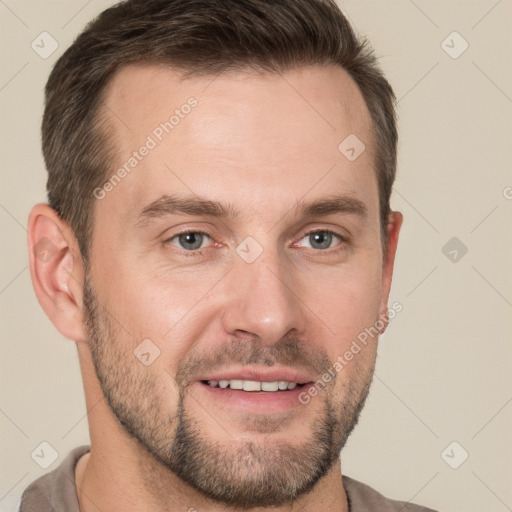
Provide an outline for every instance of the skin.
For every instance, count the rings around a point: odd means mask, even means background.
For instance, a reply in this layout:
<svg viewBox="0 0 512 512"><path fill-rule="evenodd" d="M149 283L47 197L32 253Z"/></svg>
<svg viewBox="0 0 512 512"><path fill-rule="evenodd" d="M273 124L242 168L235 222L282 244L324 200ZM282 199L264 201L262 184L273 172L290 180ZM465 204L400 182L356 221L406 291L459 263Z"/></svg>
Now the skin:
<svg viewBox="0 0 512 512"><path fill-rule="evenodd" d="M197 379L209 369L219 370L257 355L255 368L268 369L268 363L295 368L316 378L350 347L352 340L386 314L398 236L403 218L400 212L391 212L387 225L387 251L382 254L377 180L373 166L371 120L360 91L344 70L334 67L301 68L274 75L239 72L182 80L180 74L165 67L141 65L123 68L111 81L106 99L105 120L116 142L117 154L111 173L120 168L155 128L192 96L198 104L105 198L96 201L88 280L101 322L92 324L84 291L85 268L71 229L47 204L35 205L29 217L30 269L38 300L60 333L76 342L83 377L92 449L76 466L76 480L81 510L196 510L201 511L242 510L205 497L150 454L175 438L179 399L192 422L200 428L203 442L221 446L226 457L234 457L250 444L263 458L284 445L300 452L312 438L317 419L326 417L326 407L331 405L334 416L348 420L334 422L333 446L341 449L364 401L373 372L377 346L377 336L310 402L280 412L250 411L211 398ZM339 458L335 460L311 489L294 500L276 504L272 511L348 511ZM138 213L164 194L208 199L232 205L241 215L223 218L179 213L150 219L138 226ZM136 410L148 437L148 447L129 434L110 409L90 351L102 355L101 364L106 375L116 375L109 384L124 383L110 394L127 405L127 415ZM359 199L366 207L366 216L346 212L300 217L293 208L297 201L309 202L330 197L334 192ZM200 254L190 255L175 236L184 230L209 231ZM353 163L337 150L339 143L354 133L367 147ZM158 359L145 367L132 353L147 338L161 351ZM263 251L250 265L235 250L250 235ZM228 464L233 479L248 480L267 466L235 464ZM339 233L328 249L313 248L308 233L314 230ZM57 249L48 262L34 256L34 250L45 236ZM151 429L158 421L169 419L159 441ZM288 343L295 348L296 359L282 348ZM240 346L238 356L228 347ZM252 506L247 510L260 511L264 507ZM151 392L144 396L142 382Z"/></svg>

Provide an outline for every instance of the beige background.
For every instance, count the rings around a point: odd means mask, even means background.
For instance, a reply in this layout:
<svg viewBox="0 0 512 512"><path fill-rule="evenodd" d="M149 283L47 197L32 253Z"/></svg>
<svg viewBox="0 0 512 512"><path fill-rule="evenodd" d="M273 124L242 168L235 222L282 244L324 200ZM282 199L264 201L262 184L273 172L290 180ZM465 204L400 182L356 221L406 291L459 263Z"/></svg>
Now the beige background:
<svg viewBox="0 0 512 512"><path fill-rule="evenodd" d="M375 380L366 409L342 456L343 473L371 484L387 496L416 502L447 512L502 512L512 509L512 371L511 317L512 307L511 169L512 81L512 1L355 0L339 2L358 29L374 43L384 69L400 99L401 146L398 176L392 206L405 214L391 299L403 303L403 311L395 318L381 342ZM40 309L33 292L28 271L25 230L28 213L34 203L45 200L45 173L39 144L43 88L53 63L89 19L112 3L105 0L55 1L1 0L0 5L1 60L0 95L1 120L1 171L0 220L2 232L0 279L1 322L0 473L0 511L14 511L20 494L29 482L44 473L30 455L45 440L60 454L50 470L75 446L89 442L85 406L74 343L60 336ZM30 46L42 31L48 31L60 47L44 60ZM442 43L455 30L470 46L455 60L443 50ZM441 250L453 236L469 250L454 263ZM462 38L451 35L443 46L453 55L464 47ZM445 452L445 459L456 465L466 449L470 457L455 470L440 455L453 440L459 444Z"/></svg>

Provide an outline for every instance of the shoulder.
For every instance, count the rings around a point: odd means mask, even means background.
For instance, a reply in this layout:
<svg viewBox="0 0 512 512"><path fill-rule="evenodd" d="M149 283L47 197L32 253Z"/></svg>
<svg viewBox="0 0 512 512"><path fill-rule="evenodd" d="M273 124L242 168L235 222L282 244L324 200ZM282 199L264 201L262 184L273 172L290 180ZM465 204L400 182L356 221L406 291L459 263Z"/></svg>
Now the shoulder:
<svg viewBox="0 0 512 512"><path fill-rule="evenodd" d="M76 448L71 451L56 469L38 478L29 485L22 494L19 508L19 512L73 512L78 509L78 500L76 494L74 471L76 464L81 456L88 452L90 448L87 444Z"/></svg>
<svg viewBox="0 0 512 512"><path fill-rule="evenodd" d="M408 502L392 500L385 497L374 489L365 484L343 475L342 480L349 504L349 512L372 512L376 511L381 512L437 512L432 509L417 505Z"/></svg>

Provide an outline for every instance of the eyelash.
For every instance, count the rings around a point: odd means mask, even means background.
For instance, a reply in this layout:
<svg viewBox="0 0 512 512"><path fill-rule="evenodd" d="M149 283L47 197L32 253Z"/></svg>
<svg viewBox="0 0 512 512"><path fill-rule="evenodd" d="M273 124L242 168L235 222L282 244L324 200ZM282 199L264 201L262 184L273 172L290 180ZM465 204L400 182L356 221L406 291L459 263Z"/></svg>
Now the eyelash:
<svg viewBox="0 0 512 512"><path fill-rule="evenodd" d="M348 242L348 238L334 231L326 229L314 229L302 235L299 241L306 237L316 233L325 233L330 234L339 239L339 244L330 248L322 250L315 250L319 253L328 253L333 250L339 250ZM213 236L208 231L196 230L185 230L185 231L177 233L163 242L164 245L172 245L171 241L182 235L193 234L197 234L206 235L213 243ZM182 254L186 257L196 257L203 256L205 247L204 249L186 250L182 249Z"/></svg>

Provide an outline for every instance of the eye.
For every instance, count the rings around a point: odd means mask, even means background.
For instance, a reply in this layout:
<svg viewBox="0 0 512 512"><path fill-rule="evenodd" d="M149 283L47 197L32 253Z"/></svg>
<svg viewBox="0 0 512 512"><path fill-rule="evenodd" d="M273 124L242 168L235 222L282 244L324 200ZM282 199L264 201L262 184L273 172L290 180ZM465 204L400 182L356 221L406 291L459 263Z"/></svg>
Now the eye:
<svg viewBox="0 0 512 512"><path fill-rule="evenodd" d="M166 240L166 243L169 243L187 251L194 251L203 248L207 246L209 241L211 242L211 237L207 233L198 231L190 231L188 232L180 233Z"/></svg>
<svg viewBox="0 0 512 512"><path fill-rule="evenodd" d="M308 248L323 250L328 249L338 244L332 244L337 241L339 243L343 241L343 237L331 231L325 230L316 230L318 231L313 231L305 235L301 240L298 245L302 247L310 247Z"/></svg>

